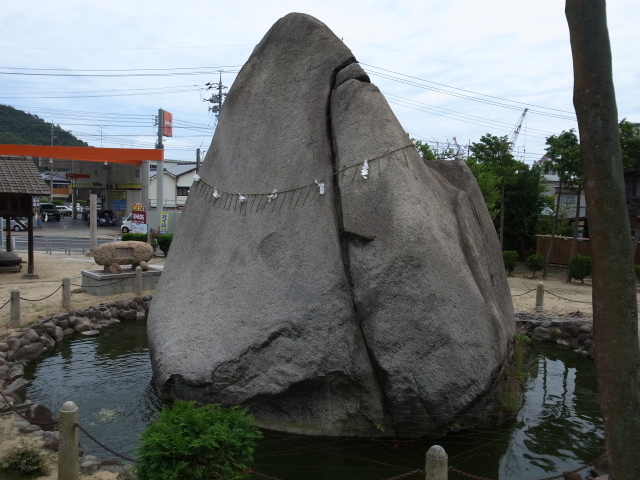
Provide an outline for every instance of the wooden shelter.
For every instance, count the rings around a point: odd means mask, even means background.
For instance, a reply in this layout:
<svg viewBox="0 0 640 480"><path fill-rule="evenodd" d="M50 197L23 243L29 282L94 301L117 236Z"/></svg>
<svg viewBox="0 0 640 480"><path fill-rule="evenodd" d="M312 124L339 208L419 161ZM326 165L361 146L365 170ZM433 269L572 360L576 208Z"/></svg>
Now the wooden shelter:
<svg viewBox="0 0 640 480"><path fill-rule="evenodd" d="M5 219L6 225L10 225L10 218L26 217L28 221L28 267L27 276L34 276L34 254L33 235L34 219L33 197L50 195L49 189L40 174L34 163L30 158L11 156L0 156L0 217ZM4 261L6 265L12 265L21 266L22 259L12 252L11 233L11 228L6 229L6 252L2 252L0 260Z"/></svg>

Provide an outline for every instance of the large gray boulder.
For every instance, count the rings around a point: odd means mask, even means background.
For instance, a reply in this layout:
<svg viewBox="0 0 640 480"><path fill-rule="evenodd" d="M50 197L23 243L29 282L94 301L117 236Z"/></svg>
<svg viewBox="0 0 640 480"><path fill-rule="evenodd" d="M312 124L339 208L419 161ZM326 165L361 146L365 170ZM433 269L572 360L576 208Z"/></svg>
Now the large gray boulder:
<svg viewBox="0 0 640 480"><path fill-rule="evenodd" d="M321 22L305 14L291 14L279 20L257 46L227 95L210 149L191 192L150 310L148 331L155 382L165 395L207 402L247 405L262 427L304 434L416 437L443 431L453 422L482 423L502 387L504 368L509 364L514 333L513 312L497 238L477 184L463 162L424 163L377 88L373 86L346 46Z"/></svg>

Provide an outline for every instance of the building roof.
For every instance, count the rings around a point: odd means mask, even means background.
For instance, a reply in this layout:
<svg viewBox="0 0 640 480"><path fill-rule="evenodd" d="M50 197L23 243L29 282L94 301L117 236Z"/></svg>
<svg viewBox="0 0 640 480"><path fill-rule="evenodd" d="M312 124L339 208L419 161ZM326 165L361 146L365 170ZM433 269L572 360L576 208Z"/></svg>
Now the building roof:
<svg viewBox="0 0 640 480"><path fill-rule="evenodd" d="M50 191L46 184L43 180L34 163L30 158L11 156L0 156L0 193L19 194L28 194L34 196L49 195Z"/></svg>
<svg viewBox="0 0 640 480"><path fill-rule="evenodd" d="M195 170L196 166L196 163L184 163L178 164L168 166L164 168L164 172L165 172L177 178L178 177L185 174ZM150 178L154 178L157 173L156 171L150 175Z"/></svg>
<svg viewBox="0 0 640 480"><path fill-rule="evenodd" d="M63 184L70 184L71 182L64 173L60 173L47 171L39 172L44 181L49 182L53 180L54 183Z"/></svg>

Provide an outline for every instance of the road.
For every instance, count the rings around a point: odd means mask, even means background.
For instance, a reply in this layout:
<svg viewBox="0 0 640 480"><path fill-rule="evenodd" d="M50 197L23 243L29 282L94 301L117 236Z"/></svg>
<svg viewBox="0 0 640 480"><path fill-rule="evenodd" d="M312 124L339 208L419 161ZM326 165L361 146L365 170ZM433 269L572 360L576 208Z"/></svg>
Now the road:
<svg viewBox="0 0 640 480"><path fill-rule="evenodd" d="M90 246L90 236L89 227L86 221L62 218L60 222L52 221L47 223L47 227L36 227L34 234L34 251L51 252L55 251L73 253L83 253L89 250ZM98 244L119 240L121 235L120 227L97 227L97 240ZM22 251L27 251L27 231L15 232L11 231L11 236L15 246L15 250ZM3 245L6 240L6 231L5 236L2 241Z"/></svg>

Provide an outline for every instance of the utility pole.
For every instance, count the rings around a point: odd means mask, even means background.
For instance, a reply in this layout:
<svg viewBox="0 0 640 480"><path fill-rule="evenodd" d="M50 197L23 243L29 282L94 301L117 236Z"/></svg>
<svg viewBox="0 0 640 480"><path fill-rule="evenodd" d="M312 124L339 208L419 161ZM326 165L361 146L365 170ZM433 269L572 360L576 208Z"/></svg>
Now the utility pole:
<svg viewBox="0 0 640 480"><path fill-rule="evenodd" d="M201 160L200 153L201 155L200 148L197 148L196 153L196 173L199 173L199 171ZM640 232L640 229L639 230Z"/></svg>
<svg viewBox="0 0 640 480"><path fill-rule="evenodd" d="M157 162L156 177L156 201L157 221L156 225L158 228L161 222L161 218L164 200L164 196L163 179L164 179L163 172L164 169L162 160ZM164 149L163 141L164 127L164 111L161 109L158 110L157 125L158 125L156 149Z"/></svg>
<svg viewBox="0 0 640 480"><path fill-rule="evenodd" d="M212 89L217 88L218 94L212 94L209 99L205 100L213 105L209 107L209 111L214 112L218 118L220 110L224 98L228 94L223 93L223 89L228 88L222 84L221 78L222 70L219 70L219 82L215 83L208 82L206 85L208 90Z"/></svg>
<svg viewBox="0 0 640 480"><path fill-rule="evenodd" d="M53 160L51 157L49 160L50 186L50 202L53 202L53 179L52 172L53 164ZM54 143L54 124L52 120L51 124L50 135L50 141L52 147Z"/></svg>

